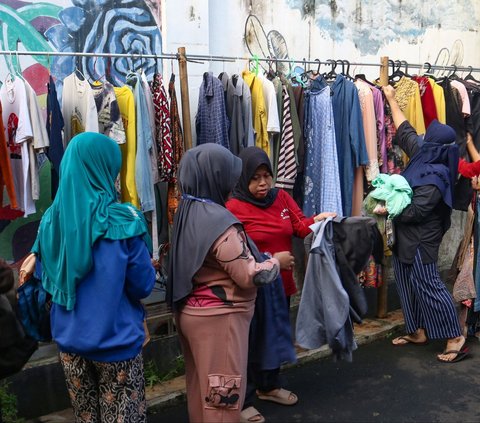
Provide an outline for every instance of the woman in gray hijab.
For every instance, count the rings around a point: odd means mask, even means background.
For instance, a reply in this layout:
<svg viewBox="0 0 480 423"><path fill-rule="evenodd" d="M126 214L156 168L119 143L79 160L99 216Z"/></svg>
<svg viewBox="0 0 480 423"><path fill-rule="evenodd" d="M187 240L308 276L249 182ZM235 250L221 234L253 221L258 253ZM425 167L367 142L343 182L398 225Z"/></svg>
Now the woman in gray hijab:
<svg viewBox="0 0 480 423"><path fill-rule="evenodd" d="M249 325L253 314L257 286L273 281L278 276L280 267L294 259L289 252L281 252L261 263L257 262L252 253L257 248L249 242L241 224L225 207L225 202L241 174L241 160L224 147L211 143L192 148L182 158L178 173L178 181L182 196L174 221L167 293L167 301L173 309L185 360L188 409L190 422L238 422L245 395Z"/></svg>

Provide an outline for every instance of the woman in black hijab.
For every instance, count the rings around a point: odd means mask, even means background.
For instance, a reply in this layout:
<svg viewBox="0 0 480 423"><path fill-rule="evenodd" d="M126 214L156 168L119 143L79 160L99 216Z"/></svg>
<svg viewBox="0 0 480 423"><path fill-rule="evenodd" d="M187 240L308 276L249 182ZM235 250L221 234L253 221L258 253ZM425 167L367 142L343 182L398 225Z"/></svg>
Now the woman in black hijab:
<svg viewBox="0 0 480 423"><path fill-rule="evenodd" d="M242 225L224 206L227 198L241 174L241 161L225 148L215 144L204 144L188 151L183 157L179 166L178 179L182 197L174 221L167 293L167 301L174 311L179 336L185 358L188 407L190 422L238 422L245 395L249 323L253 314L257 286L273 281L278 275L280 266L291 259L288 252L279 253L262 263L257 263L251 251L255 247L249 244Z"/></svg>
<svg viewBox="0 0 480 423"><path fill-rule="evenodd" d="M464 347L465 343L452 297L440 277L437 264L439 248L445 233L449 228L458 166L458 147L455 143L456 135L452 128L435 120L431 123L422 139L408 122L395 99L395 90L390 86L386 86L383 90L391 108L393 120L397 130L397 142L409 157L410 162L402 174L413 189L413 197L411 202L394 221L396 241L393 248L395 277L405 320L406 335L395 338L392 342L395 346L427 344L428 339L447 339L445 351L436 357L440 362L449 363L458 362L467 356L467 351Z"/></svg>

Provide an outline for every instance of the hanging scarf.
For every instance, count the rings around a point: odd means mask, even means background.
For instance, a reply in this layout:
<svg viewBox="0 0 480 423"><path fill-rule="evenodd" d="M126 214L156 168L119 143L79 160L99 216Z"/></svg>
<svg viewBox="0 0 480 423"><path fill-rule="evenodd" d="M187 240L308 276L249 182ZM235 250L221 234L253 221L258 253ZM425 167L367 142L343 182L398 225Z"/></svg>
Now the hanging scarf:
<svg viewBox="0 0 480 423"><path fill-rule="evenodd" d="M174 221L170 254L169 274L166 295L167 303L172 307L177 308L184 298L193 290L193 277L203 264L208 252L217 238L231 226L240 222L224 207L227 198L241 173L241 161L224 147L211 143L207 143L188 150L182 158L178 171L178 181L182 195Z"/></svg>
<svg viewBox="0 0 480 423"><path fill-rule="evenodd" d="M434 185L440 190L444 202L451 208L453 203L453 195L455 183L457 178L459 154L457 145L453 144L456 138L455 132L450 126L439 123L437 120L433 120L427 130L422 143L419 149L411 159L408 165L402 174L408 182L412 189L420 186L429 185Z"/></svg>
<svg viewBox="0 0 480 423"><path fill-rule="evenodd" d="M235 198L252 204L262 208L267 208L272 205L276 198L279 190L275 188L270 189L266 197L262 199L258 199L253 196L249 190L249 184L259 166L265 165L272 176L273 173L270 161L268 155L261 149L257 147L247 147L240 152L239 156L242 160L242 173L238 182L233 192L233 198Z"/></svg>
<svg viewBox="0 0 480 423"><path fill-rule="evenodd" d="M45 290L51 294L53 302L63 306L70 310L74 309L76 297L76 286L89 272L93 266L92 248L97 240L102 239L120 240L142 235L148 240L147 226L142 213L129 203L121 204L116 202L117 196L114 183L121 166L121 153L117 143L103 134L86 132L75 136L70 142L61 163L59 188L54 201L45 213L41 221L37 238L32 251L38 255L42 262L42 282Z"/></svg>

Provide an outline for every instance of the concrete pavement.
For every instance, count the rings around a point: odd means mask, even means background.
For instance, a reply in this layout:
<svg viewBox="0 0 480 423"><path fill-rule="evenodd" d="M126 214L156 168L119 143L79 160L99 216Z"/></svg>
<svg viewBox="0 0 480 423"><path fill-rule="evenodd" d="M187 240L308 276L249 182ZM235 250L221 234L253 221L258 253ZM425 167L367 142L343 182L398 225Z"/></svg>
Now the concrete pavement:
<svg viewBox="0 0 480 423"><path fill-rule="evenodd" d="M385 318L365 319L362 325L355 325L355 335L359 346L373 342L387 337L393 333L399 331L404 326L403 318L400 309L389 313ZM146 391L149 413L152 413L149 422L157 418L153 417L162 409L176 404L181 403L185 400L185 378L181 376L166 382L156 385L152 388L147 388L147 393ZM295 367L332 355L327 346L314 350L298 350L297 354L298 362ZM74 421L71 409L61 411L44 416L29 421L29 423L46 422L51 423L70 422ZM162 420L163 421L176 421L174 420ZM356 351L354 354L354 362L356 353Z"/></svg>

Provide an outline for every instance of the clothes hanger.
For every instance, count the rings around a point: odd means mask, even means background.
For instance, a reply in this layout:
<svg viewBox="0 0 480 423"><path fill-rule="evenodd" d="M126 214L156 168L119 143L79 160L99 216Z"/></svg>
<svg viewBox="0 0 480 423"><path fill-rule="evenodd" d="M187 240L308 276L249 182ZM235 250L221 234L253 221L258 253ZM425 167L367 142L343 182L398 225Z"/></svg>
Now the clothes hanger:
<svg viewBox="0 0 480 423"><path fill-rule="evenodd" d="M328 81L332 81L337 77L337 73L335 71L337 64L336 60L330 59L328 61L331 66L331 70L328 73L324 74L324 78Z"/></svg>
<svg viewBox="0 0 480 423"><path fill-rule="evenodd" d="M462 79L466 81L468 81L469 80L478 83L480 83L480 81L479 81L472 76L473 67L471 66L469 66L469 73Z"/></svg>
<svg viewBox="0 0 480 423"><path fill-rule="evenodd" d="M398 82L403 76L405 76L404 72L400 70L401 64L402 63L398 60L397 59L394 63L393 60L389 60L389 64L390 62L392 64L392 68L393 70L391 75L389 75L389 80L390 84Z"/></svg>
<svg viewBox="0 0 480 423"><path fill-rule="evenodd" d="M448 75L447 78L451 80L457 80L461 79L459 77L456 73L457 69L457 66L454 64L450 65L454 67L454 68L453 72Z"/></svg>
<svg viewBox="0 0 480 423"><path fill-rule="evenodd" d="M350 66L351 66L349 61L345 59L346 60L342 60L342 72L347 79L351 81L354 81L355 78L350 74ZM344 71L343 66L346 66L346 72Z"/></svg>
<svg viewBox="0 0 480 423"><path fill-rule="evenodd" d="M404 60L403 60L399 63L404 66L405 70L404 71L404 76L409 78L413 77L409 74L408 73L408 62Z"/></svg>

